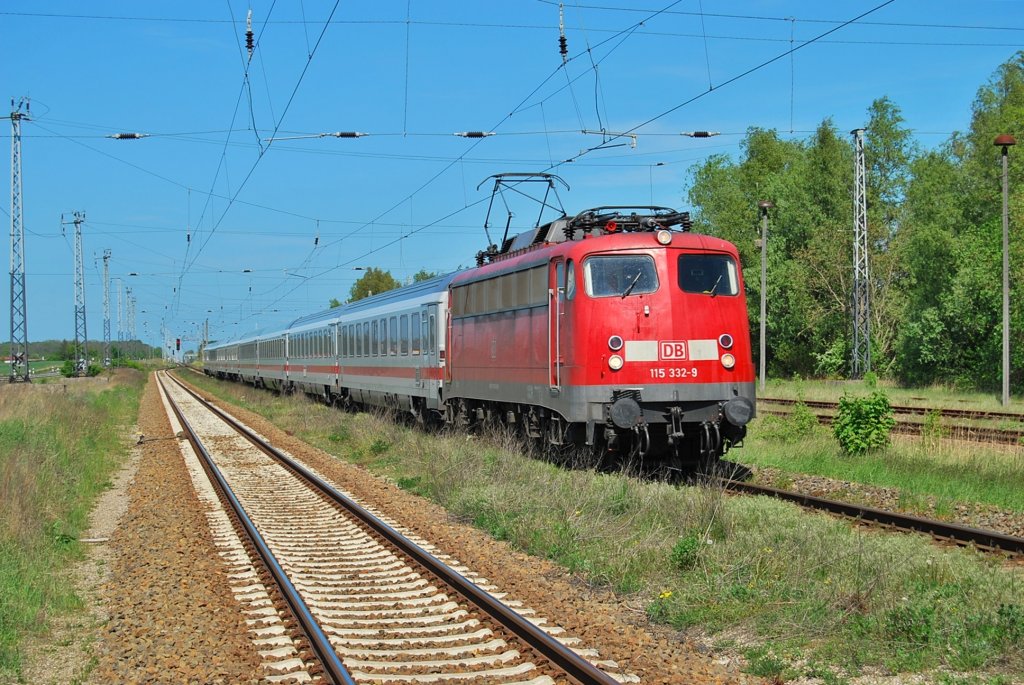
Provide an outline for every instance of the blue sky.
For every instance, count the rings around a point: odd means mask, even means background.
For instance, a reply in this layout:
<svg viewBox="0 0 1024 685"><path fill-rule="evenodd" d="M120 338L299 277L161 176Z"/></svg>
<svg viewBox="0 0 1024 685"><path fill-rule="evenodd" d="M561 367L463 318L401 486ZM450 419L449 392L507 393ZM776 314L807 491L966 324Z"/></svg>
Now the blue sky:
<svg viewBox="0 0 1024 685"><path fill-rule="evenodd" d="M71 338L74 334L72 241L61 233L60 215L82 210L89 338L102 337L102 250L111 249L111 274L136 297L136 332L151 345L181 336L189 348L208 318L211 338L225 338L324 308L331 296L344 300L361 267L380 266L404 281L421 269L444 272L468 265L487 243L482 229L491 185L476 186L493 173L551 170L570 184L559 195L568 213L599 205L654 204L685 209L691 167L713 154L737 155L745 129L758 125L801 139L829 116L841 132L863 125L869 103L885 95L898 104L919 145L931 148L970 124L970 106L978 87L1024 43L1024 5L1018 0L896 0L875 10L883 1L718 0L584 1L563 4L568 61L559 56L559 3L543 0L493 2L282 0L206 2L16 2L0 2L0 48L5 96L31 96L31 119L22 126L29 339ZM518 228L533 222L536 207L522 200L512 205ZM257 45L250 62L245 49L245 19L251 8ZM636 133L589 152L605 140L582 129ZM291 138L335 131L366 132L361 138ZM719 137L693 140L680 131L719 130ZM467 140L452 133L493 130L495 136ZM107 138L119 131L149 134L138 141ZM10 297L6 277L0 300L5 311Z"/></svg>

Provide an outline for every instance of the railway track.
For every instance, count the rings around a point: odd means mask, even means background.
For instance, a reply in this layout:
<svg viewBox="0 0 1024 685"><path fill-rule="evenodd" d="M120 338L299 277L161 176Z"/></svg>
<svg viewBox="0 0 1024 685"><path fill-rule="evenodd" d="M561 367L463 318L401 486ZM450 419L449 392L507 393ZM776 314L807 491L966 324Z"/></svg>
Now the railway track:
<svg viewBox="0 0 1024 685"><path fill-rule="evenodd" d="M964 546L972 545L982 550L1024 556L1024 539L992 531L979 529L942 521L905 514L778 489L768 486L751 484L734 480L722 480L724 487L730 491L769 496L796 503L807 508L828 512L849 518L903 531L927 534L938 540Z"/></svg>
<svg viewBox="0 0 1024 685"><path fill-rule="evenodd" d="M598 654L581 648L578 639L567 637L529 609L506 604L487 582L448 558L447 563L425 542L404 534L400 526L363 507L178 382L161 373L165 399L230 509L238 525L219 519L213 524L239 600L251 617L252 635L272 677L344 683L431 682L545 683L566 682L589 684L638 681L635 676L616 672L614 662L591 662ZM258 552L261 561L254 563L244 547ZM244 530L246 540L238 541L235 529Z"/></svg>
<svg viewBox="0 0 1024 685"><path fill-rule="evenodd" d="M939 426L944 436L964 440L1015 445L1024 444L1024 429L1004 428L963 424L943 424ZM978 421L1012 421L1024 423L1024 414L1008 412L985 412L973 410L949 409L929 409L920 407L900 406L892 406L895 417L925 416L934 415L944 418ZM802 401L804 405L813 410L821 424L830 425L838 408L838 402L818 401ZM785 416L789 411L773 409L762 405L773 405L787 407L795 406L800 400L773 398L759 398L759 414ZM922 435L926 425L919 421L904 420L898 419L892 431L906 435Z"/></svg>
<svg viewBox="0 0 1024 685"><path fill-rule="evenodd" d="M1002 420L1024 422L1024 413L1014 412L987 411L964 409L915 407L902 405L893 405L892 409L896 415L913 415L924 416L935 413L944 418L950 418L980 420ZM804 405L813 409L821 409L836 410L839 402L807 400L801 400ZM789 406L796 405L800 400L763 397L758 400L765 403Z"/></svg>

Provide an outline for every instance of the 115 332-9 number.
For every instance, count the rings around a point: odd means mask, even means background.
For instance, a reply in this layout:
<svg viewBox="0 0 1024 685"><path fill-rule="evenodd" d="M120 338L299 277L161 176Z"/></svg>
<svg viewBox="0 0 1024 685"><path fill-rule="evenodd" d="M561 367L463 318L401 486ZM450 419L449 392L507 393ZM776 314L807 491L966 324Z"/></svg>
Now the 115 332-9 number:
<svg viewBox="0 0 1024 685"><path fill-rule="evenodd" d="M650 377L656 379L676 379L697 378L698 372L697 367L654 367L650 369Z"/></svg>

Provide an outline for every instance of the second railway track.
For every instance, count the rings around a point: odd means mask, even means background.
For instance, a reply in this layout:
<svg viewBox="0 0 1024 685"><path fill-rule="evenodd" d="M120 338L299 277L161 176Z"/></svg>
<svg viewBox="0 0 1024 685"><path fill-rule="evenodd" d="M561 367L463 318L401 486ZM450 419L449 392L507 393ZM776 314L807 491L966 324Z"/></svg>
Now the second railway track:
<svg viewBox="0 0 1024 685"><path fill-rule="evenodd" d="M285 577L280 591L263 589L249 561L236 549L222 552L239 584L236 593L243 606L252 597L248 613L270 677L333 682L469 682L542 684L559 682L606 683L637 681L635 676L615 672L615 664L599 661L608 673L583 656L596 657L595 652L582 649L578 640L564 636L529 609L512 610L486 581L454 562L443 563L427 550L429 543L409 540L394 523L381 519L324 483L311 487L317 475L261 442L253 432L228 423L229 418L177 383L163 382L164 389L200 453L205 451L230 492L259 538L254 546L267 548L273 573ZM279 620L284 607L268 598L279 592L286 597L293 618ZM293 619L302 625L304 636L294 637Z"/></svg>
<svg viewBox="0 0 1024 685"><path fill-rule="evenodd" d="M1024 428L1000 427L992 425L992 422L1013 422L1024 426L1024 414L1008 412L929 408L905 406L892 406L893 412L898 420L893 432L907 435L921 435L927 430L937 431L940 436L970 441L1012 445L1024 445ZM826 425L830 425L838 408L838 402L769 398L758 398L758 409L760 414L782 416L790 414L790 409L779 409L775 407L793 407L799 403L814 411L819 421ZM959 421L974 421L976 424L956 423L942 423L926 429L925 423L908 419L907 417L924 417L935 416L941 419L955 419ZM989 422L985 426L980 422Z"/></svg>
<svg viewBox="0 0 1024 685"><path fill-rule="evenodd" d="M768 496L793 502L807 508L826 512L903 531L927 534L939 540L963 546L970 545L988 551L1024 556L1024 539L990 530L985 530L852 503L818 497L807 494L733 480L722 480L723 486L729 490L747 494Z"/></svg>

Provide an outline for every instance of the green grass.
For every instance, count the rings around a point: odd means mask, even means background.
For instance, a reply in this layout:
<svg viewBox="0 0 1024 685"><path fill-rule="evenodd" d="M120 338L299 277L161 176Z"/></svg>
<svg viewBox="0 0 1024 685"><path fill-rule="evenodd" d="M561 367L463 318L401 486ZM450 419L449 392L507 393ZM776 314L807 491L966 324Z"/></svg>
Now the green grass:
<svg viewBox="0 0 1024 685"><path fill-rule="evenodd" d="M811 474L883 487L898 488L907 500L935 497L940 507L949 508L959 502L973 502L993 505L1015 511L1024 511L1024 448L989 446L979 443L956 443L935 438L897 438L886 448L857 455L843 454L827 426L806 425L798 415L791 417L762 417L752 422L744 448L730 453L729 458L749 465L773 467L787 473Z"/></svg>
<svg viewBox="0 0 1024 685"><path fill-rule="evenodd" d="M762 498L729 497L713 487L678 487L612 474L562 468L523 455L519 444L506 436L426 435L369 414L345 414L296 397L285 397L185 374L186 378L230 401L238 401L306 441L394 480L400 487L436 501L455 516L520 549L552 560L588 579L644 601L650 618L680 629L741 638L749 672L772 678L812 676L838 684L869 666L899 672L944 668L997 674L1024 667L1024 582L991 558L966 550L941 549L922 537L865 531L827 516L809 514L789 504Z"/></svg>
<svg viewBox="0 0 1024 685"><path fill-rule="evenodd" d="M32 636L45 631L49 615L77 609L82 603L68 586L65 570L70 562L81 557L82 550L76 538L87 525L89 509L99 493L109 485L110 475L127 453L124 426L134 422L145 377L137 372L122 372L111 388L100 392L57 393L41 387L22 386L6 389L0 394L0 674L18 674L21 666L21 645Z"/></svg>

